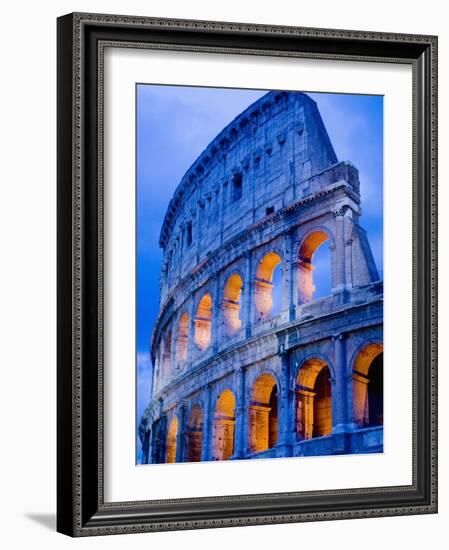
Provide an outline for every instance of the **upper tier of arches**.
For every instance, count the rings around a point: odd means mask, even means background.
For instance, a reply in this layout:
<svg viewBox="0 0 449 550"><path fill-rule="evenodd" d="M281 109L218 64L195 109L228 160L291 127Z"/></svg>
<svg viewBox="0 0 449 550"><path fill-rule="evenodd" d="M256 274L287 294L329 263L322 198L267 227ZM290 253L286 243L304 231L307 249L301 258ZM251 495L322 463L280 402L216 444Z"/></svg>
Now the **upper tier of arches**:
<svg viewBox="0 0 449 550"><path fill-rule="evenodd" d="M208 351L213 352L220 346L256 333L262 329L288 322L295 318L297 307L300 315L301 308L318 299L326 301L326 308L331 308L335 296L337 308L340 304L338 291L343 287L350 288L346 281L339 278L345 270L339 269L338 247L336 241L336 229L329 226L312 224L298 236L295 244L290 241L276 241L248 255L243 256L220 274L215 274L204 284L178 304L169 316L162 315L158 336L153 338L154 390L159 391L182 371L185 365L202 359ZM352 277L351 282L363 285L377 279L377 272L359 280ZM316 261L319 253L324 247L327 252ZM360 244L356 249L356 253L363 249Z"/></svg>

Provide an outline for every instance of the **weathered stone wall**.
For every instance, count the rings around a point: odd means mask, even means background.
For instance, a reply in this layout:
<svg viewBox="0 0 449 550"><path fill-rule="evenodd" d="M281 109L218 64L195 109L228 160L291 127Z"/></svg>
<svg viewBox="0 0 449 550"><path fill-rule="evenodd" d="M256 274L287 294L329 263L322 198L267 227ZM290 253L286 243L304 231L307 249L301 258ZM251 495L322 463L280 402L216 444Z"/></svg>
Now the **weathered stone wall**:
<svg viewBox="0 0 449 550"><path fill-rule="evenodd" d="M383 291L365 232L358 223L361 216L358 171L348 162L338 162L315 103L303 93L270 92L242 113L220 133L184 176L172 199L161 232L160 242L164 251L160 313L152 335L153 397L140 425L146 462L179 461L200 460L378 451L382 449L382 435L379 380L370 370L370 365L382 351ZM314 300L314 252L326 241L331 251L332 292L329 296ZM272 313L273 274L278 265L282 271L282 302L278 313ZM353 371L358 355L366 354L366 373ZM222 396L232 394L225 411ZM192 411L200 413L192 427ZM377 417L377 426L369 417Z"/></svg>

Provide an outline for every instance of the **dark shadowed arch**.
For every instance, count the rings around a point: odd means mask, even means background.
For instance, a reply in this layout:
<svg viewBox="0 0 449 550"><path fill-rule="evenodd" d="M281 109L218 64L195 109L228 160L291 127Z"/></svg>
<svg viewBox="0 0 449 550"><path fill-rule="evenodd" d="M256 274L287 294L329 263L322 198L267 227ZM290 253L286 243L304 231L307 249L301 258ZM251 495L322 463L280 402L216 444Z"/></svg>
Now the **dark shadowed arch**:
<svg viewBox="0 0 449 550"><path fill-rule="evenodd" d="M297 433L299 438L308 439L319 437L330 434L332 430L332 399L330 379L331 373L328 365L322 358L310 358L304 362L298 373L296 391L296 413Z"/></svg>
<svg viewBox="0 0 449 550"><path fill-rule="evenodd" d="M363 427L374 426L383 424L383 344L377 343L369 343L359 352L354 362L352 377L353 379L353 406L354 420L359 427Z"/></svg>
<svg viewBox="0 0 449 550"><path fill-rule="evenodd" d="M191 410L187 421L186 430L186 439L185 458L186 462L197 462L201 461L202 444L203 416L200 405L194 405Z"/></svg>

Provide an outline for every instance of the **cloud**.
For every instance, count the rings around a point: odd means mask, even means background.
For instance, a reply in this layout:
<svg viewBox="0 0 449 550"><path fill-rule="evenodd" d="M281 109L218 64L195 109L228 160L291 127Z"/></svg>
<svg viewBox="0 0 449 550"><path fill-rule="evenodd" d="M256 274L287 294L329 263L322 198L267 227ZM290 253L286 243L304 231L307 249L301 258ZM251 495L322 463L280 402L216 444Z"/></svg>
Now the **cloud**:
<svg viewBox="0 0 449 550"><path fill-rule="evenodd" d="M138 370L143 370L147 369L152 368L152 366L151 357L149 352L145 352L139 351L137 354L137 366Z"/></svg>
<svg viewBox="0 0 449 550"><path fill-rule="evenodd" d="M137 352L137 389L136 387L137 394L137 422L138 422L150 400L151 396L152 372L152 364L150 354L149 352Z"/></svg>

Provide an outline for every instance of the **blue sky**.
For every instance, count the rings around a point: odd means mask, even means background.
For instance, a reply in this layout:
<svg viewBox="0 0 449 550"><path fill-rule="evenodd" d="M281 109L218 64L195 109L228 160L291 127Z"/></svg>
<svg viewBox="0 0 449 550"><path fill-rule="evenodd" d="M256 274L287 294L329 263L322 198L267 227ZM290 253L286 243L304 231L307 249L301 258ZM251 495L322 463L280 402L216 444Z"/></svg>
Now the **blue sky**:
<svg viewBox="0 0 449 550"><path fill-rule="evenodd" d="M151 363L149 355L149 345L152 328L159 308L159 274L162 255L158 244L160 228L171 196L185 172L214 137L238 114L267 91L149 85L137 85L137 313L137 422L149 401L151 385ZM362 207L361 224L367 231L376 264L382 275L383 259L382 209L383 203L383 98L379 96L313 93L307 93L316 101L338 158L352 162L360 172ZM328 261L328 250L324 243L314 256L315 274L320 274L319 266ZM325 274L321 279L316 276L317 296L328 294L330 283Z"/></svg>

